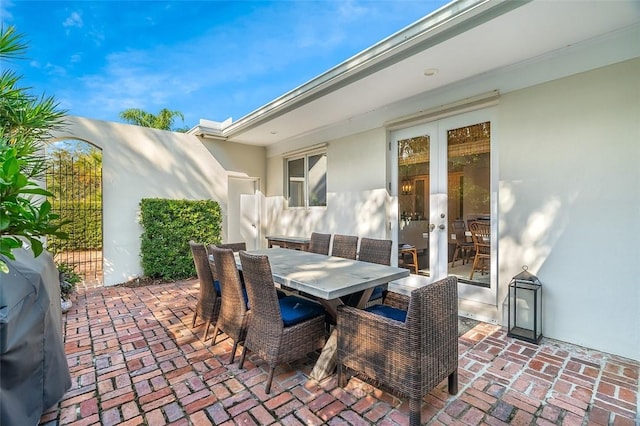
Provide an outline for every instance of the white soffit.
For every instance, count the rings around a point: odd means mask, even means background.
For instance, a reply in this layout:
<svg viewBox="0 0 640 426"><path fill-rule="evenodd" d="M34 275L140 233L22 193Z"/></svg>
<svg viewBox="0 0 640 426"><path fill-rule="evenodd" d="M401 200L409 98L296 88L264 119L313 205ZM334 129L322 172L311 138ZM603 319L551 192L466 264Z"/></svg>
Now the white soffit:
<svg viewBox="0 0 640 426"><path fill-rule="evenodd" d="M379 114L386 106L478 76L496 71L540 56L557 54L576 44L608 34L640 22L640 1L586 1L536 0L522 5L490 20L444 40L438 40L442 35L435 34L431 48L427 40L426 47L397 62L362 77L333 91L325 89L326 94L288 110L283 107L281 113L271 105L270 118L262 120L253 113L233 124L226 136L231 141L265 146L284 141L375 112ZM437 74L430 77L423 75L426 68L437 68ZM397 116L381 116L379 125ZM503 7L505 2L490 2ZM490 87L486 90L501 89L498 87ZM464 20L455 25L464 26Z"/></svg>

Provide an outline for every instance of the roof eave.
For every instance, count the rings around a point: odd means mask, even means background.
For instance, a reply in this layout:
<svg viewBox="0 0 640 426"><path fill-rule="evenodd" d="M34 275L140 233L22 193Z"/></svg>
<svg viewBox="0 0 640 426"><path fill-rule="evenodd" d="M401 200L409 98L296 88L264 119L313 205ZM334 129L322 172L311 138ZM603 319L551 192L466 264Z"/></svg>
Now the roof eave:
<svg viewBox="0 0 640 426"><path fill-rule="evenodd" d="M444 6L405 28L304 84L292 90L225 127L222 131L222 136L228 138L286 113L349 84L354 81L376 72L411 55L416 51L442 42L475 26L532 1L488 0L458 0Z"/></svg>

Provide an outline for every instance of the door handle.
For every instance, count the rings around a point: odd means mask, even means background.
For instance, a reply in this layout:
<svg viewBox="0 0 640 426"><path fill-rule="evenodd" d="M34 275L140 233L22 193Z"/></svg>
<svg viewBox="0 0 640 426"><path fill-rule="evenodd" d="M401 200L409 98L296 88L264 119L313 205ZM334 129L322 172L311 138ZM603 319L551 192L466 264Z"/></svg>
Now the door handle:
<svg viewBox="0 0 640 426"><path fill-rule="evenodd" d="M429 230L432 232L435 228L436 225L434 224L429 224Z"/></svg>

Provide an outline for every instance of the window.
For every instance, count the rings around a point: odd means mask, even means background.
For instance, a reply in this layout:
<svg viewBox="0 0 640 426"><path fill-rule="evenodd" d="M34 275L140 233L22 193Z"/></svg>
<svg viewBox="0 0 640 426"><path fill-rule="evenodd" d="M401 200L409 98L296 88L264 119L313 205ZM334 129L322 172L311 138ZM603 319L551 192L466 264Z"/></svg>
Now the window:
<svg viewBox="0 0 640 426"><path fill-rule="evenodd" d="M326 183L327 161L326 152L317 152L304 154L286 159L287 198L289 207L307 207L326 206Z"/></svg>

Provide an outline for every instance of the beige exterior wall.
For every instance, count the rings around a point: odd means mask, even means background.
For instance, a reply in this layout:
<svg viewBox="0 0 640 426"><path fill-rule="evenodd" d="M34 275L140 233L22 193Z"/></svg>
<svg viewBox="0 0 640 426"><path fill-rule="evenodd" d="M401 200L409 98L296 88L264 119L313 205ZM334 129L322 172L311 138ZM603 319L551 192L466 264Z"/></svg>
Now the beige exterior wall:
<svg viewBox="0 0 640 426"><path fill-rule="evenodd" d="M79 139L90 143L102 149L103 164L103 251L104 285L112 285L124 282L144 274L140 263L140 238L142 231L139 221L139 203L142 198L209 199L219 202L223 212L223 240L226 234L227 178L229 174L264 178L264 148L236 145L231 147L223 146L224 142L207 141L203 142L195 136L135 126L76 117L69 117L66 129L56 135L57 139Z"/></svg>
<svg viewBox="0 0 640 426"><path fill-rule="evenodd" d="M385 188L386 176L386 132L381 128L331 141L327 146L327 207L301 208L285 209L284 190L284 163L286 155L277 155L267 158L268 170L267 180L265 234L282 234L308 236L311 232L340 233L348 233L375 238L388 238L387 222L390 199Z"/></svg>
<svg viewBox="0 0 640 426"><path fill-rule="evenodd" d="M494 150L499 156L499 244L500 280L504 285L526 264L542 280L544 296L544 334L550 337L633 358L640 359L640 288L637 270L640 254L636 239L640 234L640 58L503 95L500 102L494 136Z"/></svg>
<svg viewBox="0 0 640 426"><path fill-rule="evenodd" d="M492 155L497 156L498 208L498 270L496 299L500 310L507 295L509 281L525 265L543 281L544 336L640 360L640 289L635 268L640 258L640 251L634 239L640 235L640 94L640 60L637 59L501 95L492 124ZM388 174L385 128L328 141L328 207L324 209L285 209L283 198L283 156L276 154L267 159L267 180L265 233L303 235L316 231L388 238L389 207L391 200L385 187Z"/></svg>

